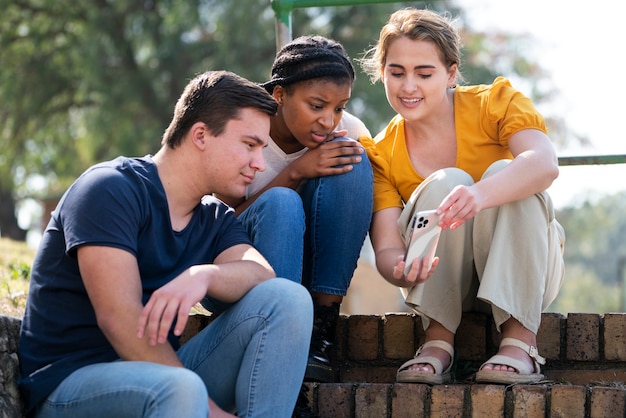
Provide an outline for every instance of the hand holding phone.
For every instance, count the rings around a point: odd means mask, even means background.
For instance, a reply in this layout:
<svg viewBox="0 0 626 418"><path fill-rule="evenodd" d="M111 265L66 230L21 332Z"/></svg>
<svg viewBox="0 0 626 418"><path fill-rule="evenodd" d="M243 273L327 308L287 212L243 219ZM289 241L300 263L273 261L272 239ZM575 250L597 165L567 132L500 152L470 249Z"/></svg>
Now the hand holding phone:
<svg viewBox="0 0 626 418"><path fill-rule="evenodd" d="M404 274L407 275L415 258L427 258L426 266L430 271L442 228L438 226L439 217L436 213L436 210L428 210L426 211L418 211L412 217L409 223L409 230L407 237L406 250L404 260L406 264Z"/></svg>

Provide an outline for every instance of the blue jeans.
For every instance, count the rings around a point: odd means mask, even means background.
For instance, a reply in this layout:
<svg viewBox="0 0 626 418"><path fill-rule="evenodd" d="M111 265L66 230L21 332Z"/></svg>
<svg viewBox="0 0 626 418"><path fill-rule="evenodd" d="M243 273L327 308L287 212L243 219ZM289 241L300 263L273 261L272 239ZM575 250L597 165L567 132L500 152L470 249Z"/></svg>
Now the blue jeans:
<svg viewBox="0 0 626 418"><path fill-rule="evenodd" d="M95 364L81 368L66 378L51 394L37 412L36 418L63 417L164 417L207 418L210 414L208 403L208 395L223 409L237 413L239 417L291 417L305 371L312 325L312 305L310 297L305 289L285 279L272 279L256 286L238 302L232 305L178 350L178 356L186 368L172 367L149 362L123 361Z"/></svg>
<svg viewBox="0 0 626 418"><path fill-rule="evenodd" d="M268 189L255 200L239 217L247 230L255 246L271 264L277 275L303 284L312 292L346 296L371 220L373 196L373 177L371 165L364 152L361 162L353 165L353 170L343 174L309 179L298 187L298 192L288 188L276 187Z"/></svg>

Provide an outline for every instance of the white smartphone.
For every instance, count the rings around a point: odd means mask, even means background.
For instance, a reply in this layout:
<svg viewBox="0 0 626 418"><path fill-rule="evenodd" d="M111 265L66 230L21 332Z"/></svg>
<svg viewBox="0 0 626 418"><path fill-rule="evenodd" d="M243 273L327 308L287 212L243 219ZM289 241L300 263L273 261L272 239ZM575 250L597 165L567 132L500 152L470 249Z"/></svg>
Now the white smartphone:
<svg viewBox="0 0 626 418"><path fill-rule="evenodd" d="M426 256L428 269L430 270L440 236L441 229L438 225L439 216L436 214L436 210L428 210L426 211L418 211L412 217L409 224L409 229L404 260L406 264L404 275L408 274L413 261L417 258Z"/></svg>

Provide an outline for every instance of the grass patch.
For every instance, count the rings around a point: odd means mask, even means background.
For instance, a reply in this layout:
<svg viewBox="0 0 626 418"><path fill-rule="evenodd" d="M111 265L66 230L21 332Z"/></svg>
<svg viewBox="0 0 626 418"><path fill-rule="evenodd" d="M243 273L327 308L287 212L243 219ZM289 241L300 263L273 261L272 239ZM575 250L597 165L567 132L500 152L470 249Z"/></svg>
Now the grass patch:
<svg viewBox="0 0 626 418"><path fill-rule="evenodd" d="M28 293L30 273L31 267L35 256L36 250L31 248L24 242L15 241L5 238L0 238L0 314L21 318L23 316Z"/></svg>
<svg viewBox="0 0 626 418"><path fill-rule="evenodd" d="M12 240L5 238L0 238L0 315L5 315L22 318L24 313L29 287L30 273L36 250L29 247L26 243ZM192 309L192 314L201 314L210 315L210 312L206 311L198 302Z"/></svg>

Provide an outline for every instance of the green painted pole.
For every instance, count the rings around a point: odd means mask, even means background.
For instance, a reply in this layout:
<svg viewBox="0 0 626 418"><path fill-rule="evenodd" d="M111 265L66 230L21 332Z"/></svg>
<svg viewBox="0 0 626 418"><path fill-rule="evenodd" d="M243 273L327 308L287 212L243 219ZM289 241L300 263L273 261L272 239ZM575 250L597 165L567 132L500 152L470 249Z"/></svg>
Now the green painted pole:
<svg viewBox="0 0 626 418"><path fill-rule="evenodd" d="M387 3L398 2L398 0L271 0L271 5L275 13L276 19L276 41L277 51L284 45L292 40L292 19L291 15L294 8L316 7L337 6L358 5L380 3Z"/></svg>

